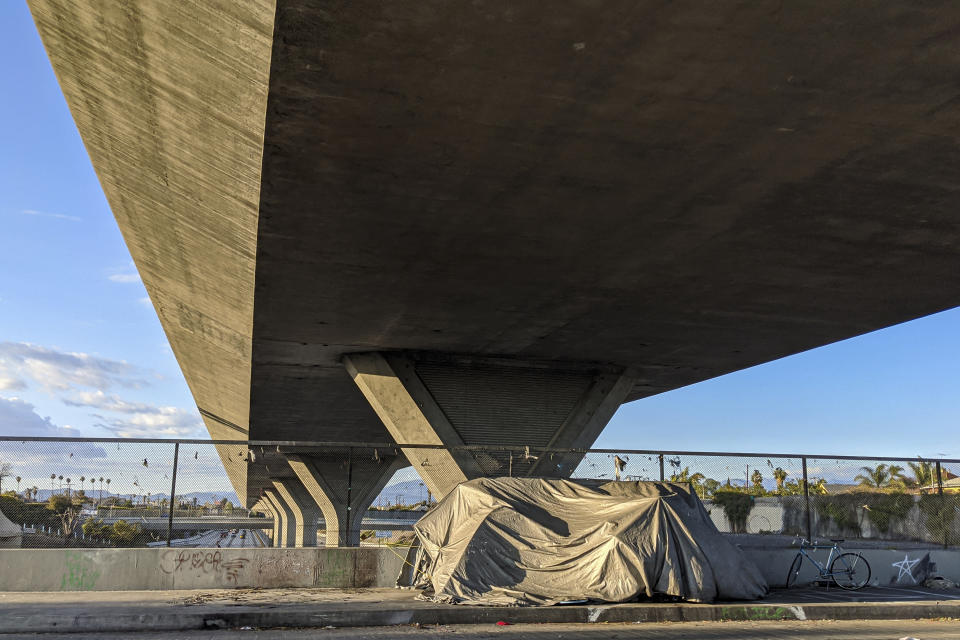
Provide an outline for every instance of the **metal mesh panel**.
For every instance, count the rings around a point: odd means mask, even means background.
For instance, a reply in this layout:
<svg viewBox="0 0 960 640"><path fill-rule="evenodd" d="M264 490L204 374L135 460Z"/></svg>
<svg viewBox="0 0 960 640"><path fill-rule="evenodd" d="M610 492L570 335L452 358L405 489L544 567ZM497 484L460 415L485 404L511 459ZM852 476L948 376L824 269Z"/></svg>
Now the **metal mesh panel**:
<svg viewBox="0 0 960 640"><path fill-rule="evenodd" d="M880 540L925 542L943 544L956 544L956 497L948 490L941 495L936 471L937 461L915 462L821 458L809 458L808 465L810 480L810 512L813 536L824 538L860 538ZM944 466L941 470L941 479L951 474Z"/></svg>
<svg viewBox="0 0 960 640"><path fill-rule="evenodd" d="M277 483L298 482L288 456L303 456L319 468L330 499L352 512L341 516L340 526L361 527L363 545L396 541L409 533L414 521L436 502L430 483L447 487L457 460L490 458L503 462L490 475L564 477L602 482L661 480L691 483L720 532L731 534L801 536L813 539L858 538L882 541L914 541L950 546L960 543L960 461L906 460L717 453L547 449L532 447L443 447L375 443L243 442L18 439L0 437L0 511L21 531L18 544L26 548L167 545L180 546L261 546L274 544L274 512L266 493L276 493Z"/></svg>

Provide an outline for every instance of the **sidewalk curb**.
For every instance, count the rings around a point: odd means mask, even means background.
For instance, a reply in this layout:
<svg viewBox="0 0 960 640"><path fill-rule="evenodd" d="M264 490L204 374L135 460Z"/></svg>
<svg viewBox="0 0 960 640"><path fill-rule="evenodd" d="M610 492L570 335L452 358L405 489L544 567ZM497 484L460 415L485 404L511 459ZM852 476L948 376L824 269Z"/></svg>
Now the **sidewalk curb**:
<svg viewBox="0 0 960 640"><path fill-rule="evenodd" d="M183 606L165 607L159 612L118 613L112 610L108 616L92 613L73 615L50 613L6 612L0 633L163 631L175 631L246 627L263 628L355 627L421 624L492 624L501 620L513 623L622 623L791 620L825 620L947 618L960 618L960 601L928 601L924 602L872 603L761 604L625 604L615 605L503 608L448 605L422 608L352 609L324 609L313 606Z"/></svg>

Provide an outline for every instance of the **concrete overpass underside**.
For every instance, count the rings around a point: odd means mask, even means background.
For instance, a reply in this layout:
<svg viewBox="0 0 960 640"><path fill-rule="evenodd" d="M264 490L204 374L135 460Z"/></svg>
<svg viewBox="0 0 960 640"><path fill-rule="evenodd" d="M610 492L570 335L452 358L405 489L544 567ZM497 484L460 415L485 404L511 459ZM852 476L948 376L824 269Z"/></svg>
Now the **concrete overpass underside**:
<svg viewBox="0 0 960 640"><path fill-rule="evenodd" d="M589 446L620 404L960 305L960 93L956 81L960 4L882 1L854 3L586 1L542 4L487 0L482 3L276 0L104 3L89 0L31 0L33 15L95 169L210 432L215 438ZM259 463L233 445L220 451L239 495L296 523L296 502L334 522L348 505L324 481L343 461L314 452L294 452L301 465ZM447 455L422 478L439 495L467 476L502 473L496 460ZM383 460L361 472L370 491L402 461ZM520 472L563 475L566 469L530 467Z"/></svg>

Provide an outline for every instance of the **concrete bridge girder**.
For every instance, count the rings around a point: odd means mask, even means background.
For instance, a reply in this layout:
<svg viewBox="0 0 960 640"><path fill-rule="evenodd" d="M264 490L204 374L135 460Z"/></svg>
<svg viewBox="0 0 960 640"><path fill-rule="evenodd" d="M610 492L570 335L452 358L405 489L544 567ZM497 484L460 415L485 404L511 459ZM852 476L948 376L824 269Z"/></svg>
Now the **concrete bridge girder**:
<svg viewBox="0 0 960 640"><path fill-rule="evenodd" d="M635 376L631 369L556 363L540 363L498 359L372 352L346 355L342 360L349 374L398 444L436 444L454 447L466 445L505 445L538 447L589 448L633 387ZM517 458L506 452L407 448L402 449L432 492L440 499L460 482L477 477L512 474L566 477L573 472L583 455L571 454L549 459Z"/></svg>
<svg viewBox="0 0 960 640"><path fill-rule="evenodd" d="M346 457L340 454L315 455L295 454L288 455L288 462L312 501L318 505L323 517L326 533L326 546L359 546L362 516L396 472L409 464L404 456L384 454L354 456L348 452Z"/></svg>
<svg viewBox="0 0 960 640"><path fill-rule="evenodd" d="M299 547L306 547L317 546L317 523L321 516L321 510L316 502L296 478L286 478L281 480L275 480L273 484L277 491L278 497L283 500L292 517L287 531L291 538L285 541L286 546Z"/></svg>
<svg viewBox="0 0 960 640"><path fill-rule="evenodd" d="M274 547L288 547L293 546L292 542L295 537L296 525L292 511L287 506L276 490L266 489L263 494L271 506L274 516Z"/></svg>
<svg viewBox="0 0 960 640"><path fill-rule="evenodd" d="M98 177L211 436L218 439L381 441L384 423L400 443L586 446L613 412L615 397L632 401L956 306L960 298L956 181L960 106L949 99L959 61L955 47L919 47L960 26L960 5L794 3L788 11L745 10L737 3L612 1L606 12L581 2L552 7L495 0L484 3L485 20L475 20L473 4L432 1L428 12L402 11L380 2L343 3L334 10L304 0L192 3L29 0L35 22ZM499 473L565 475L580 459L506 461L503 456L406 450L427 485L440 496L464 478ZM276 487L265 463L248 461L239 445L217 448L242 503ZM396 366L401 348L510 357L517 363L412 362L412 374ZM562 364L549 373L522 359L612 363L594 376ZM836 36L810 56L825 28ZM344 376L340 362L353 363L354 384Z"/></svg>
<svg viewBox="0 0 960 640"><path fill-rule="evenodd" d="M270 517L272 524L272 526L264 532L271 545L274 545L274 528L276 524L276 517L266 500L265 497L261 497L250 509L251 513L259 512Z"/></svg>

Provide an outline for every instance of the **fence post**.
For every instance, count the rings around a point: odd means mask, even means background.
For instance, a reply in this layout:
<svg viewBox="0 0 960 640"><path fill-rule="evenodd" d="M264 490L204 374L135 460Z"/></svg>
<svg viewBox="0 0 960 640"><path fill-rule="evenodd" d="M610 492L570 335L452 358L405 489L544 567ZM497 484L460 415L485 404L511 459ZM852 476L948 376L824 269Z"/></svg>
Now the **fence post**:
<svg viewBox="0 0 960 640"><path fill-rule="evenodd" d="M352 446L348 450L348 465L347 490L346 521L346 533L347 539L349 539L351 528L352 504L352 470L353 466L352 453Z"/></svg>
<svg viewBox="0 0 960 640"><path fill-rule="evenodd" d="M178 464L179 442L174 442L174 456L173 467L171 477L171 487L169 503L167 530L167 547L171 547L172 530L175 502L175 497L177 470Z"/></svg>
<svg viewBox="0 0 960 640"><path fill-rule="evenodd" d="M945 548L948 547L949 533L948 528L946 525L946 511L945 500L943 492L942 477L941 465L940 461L936 461L935 466L936 474L937 490L940 502L940 517L944 531L944 538L943 543Z"/></svg>
<svg viewBox="0 0 960 640"><path fill-rule="evenodd" d="M810 506L810 502L808 478L807 457L802 457L803 490L805 501L805 514L807 539L811 542L813 542L812 529L812 520Z"/></svg>
<svg viewBox="0 0 960 640"><path fill-rule="evenodd" d="M665 481L664 458L664 454L658 454L659 466L660 480L661 482Z"/></svg>

